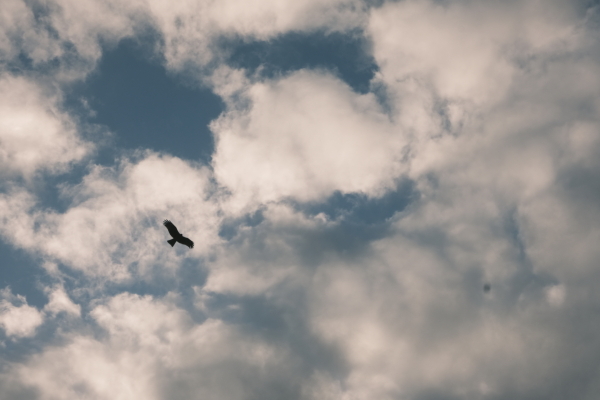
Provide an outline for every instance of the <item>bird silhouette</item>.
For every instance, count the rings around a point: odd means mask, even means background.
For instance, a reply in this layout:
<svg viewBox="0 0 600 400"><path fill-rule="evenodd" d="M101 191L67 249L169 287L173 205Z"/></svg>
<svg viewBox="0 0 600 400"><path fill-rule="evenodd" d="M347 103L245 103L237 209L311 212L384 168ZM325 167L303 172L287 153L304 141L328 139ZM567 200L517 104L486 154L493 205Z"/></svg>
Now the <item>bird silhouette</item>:
<svg viewBox="0 0 600 400"><path fill-rule="evenodd" d="M176 242L178 242L191 248L195 247L193 241L188 238L183 236L177 229L175 225L169 220L163 220L163 224L168 230L173 239L166 241L173 247Z"/></svg>

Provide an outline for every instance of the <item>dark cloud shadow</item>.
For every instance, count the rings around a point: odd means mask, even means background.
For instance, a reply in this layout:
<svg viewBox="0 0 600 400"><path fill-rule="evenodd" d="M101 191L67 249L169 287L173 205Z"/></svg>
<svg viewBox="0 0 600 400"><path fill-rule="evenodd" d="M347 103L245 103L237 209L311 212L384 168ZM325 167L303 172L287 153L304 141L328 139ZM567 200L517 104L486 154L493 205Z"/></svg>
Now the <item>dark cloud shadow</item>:
<svg viewBox="0 0 600 400"><path fill-rule="evenodd" d="M299 379L290 372L288 366L279 364L259 366L253 363L228 360L214 362L209 366L196 366L184 370L176 369L164 369L159 376L158 382L161 399L185 400L190 399L227 399L231 398L253 400L276 400L280 399L293 400L301 398L301 389Z"/></svg>
<svg viewBox="0 0 600 400"><path fill-rule="evenodd" d="M289 199L286 203L309 218L314 218L321 214L326 215L328 222L316 228L292 225L274 227L264 216L264 210L259 210L243 217L226 221L221 227L220 236L229 241L231 246L238 246L245 241L253 250L245 255L254 260L253 253L263 250L268 236L275 229L278 236L285 239L297 253L305 266L316 266L329 254L334 253L345 259L351 259L364 253L372 241L380 239L390 234L392 227L392 217L403 210L420 196L413 182L407 179L398 182L395 188L379 197L370 197L361 193L346 193L336 192L323 201L302 203ZM252 230L241 230L242 227L252 227ZM260 253L259 258L263 258L265 253Z"/></svg>
<svg viewBox="0 0 600 400"><path fill-rule="evenodd" d="M515 305L518 300L524 296L531 299L544 297L544 290L547 286L559 283L557 279L543 271L535 272L533 266L532 261L528 255L526 243L523 240L516 209L510 209L505 215L503 220L504 226L504 232L512 248L512 254L507 255L512 258L516 269L508 281L504 299L507 304Z"/></svg>
<svg viewBox="0 0 600 400"><path fill-rule="evenodd" d="M350 371L342 351L332 344L326 343L313 332L309 319L306 288L284 282L269 290L268 294L244 296L223 294L212 294L206 304L210 315L236 327L247 337L257 337L275 347L283 354L287 354L284 365L280 365L278 361L264 367L271 370L271 374L262 374L251 388L247 398L256 399L300 398L300 386L312 377L316 371L325 372L329 375L342 380ZM287 397L280 396L287 392Z"/></svg>
<svg viewBox="0 0 600 400"><path fill-rule="evenodd" d="M0 380L0 387L2 387L2 393L5 399L16 400L36 400L42 398L41 391L35 388L27 386L12 379L8 381Z"/></svg>
<svg viewBox="0 0 600 400"><path fill-rule="evenodd" d="M412 398L415 400L459 400L463 397L459 397L445 393L442 393L442 391L434 390L426 390L417 394Z"/></svg>

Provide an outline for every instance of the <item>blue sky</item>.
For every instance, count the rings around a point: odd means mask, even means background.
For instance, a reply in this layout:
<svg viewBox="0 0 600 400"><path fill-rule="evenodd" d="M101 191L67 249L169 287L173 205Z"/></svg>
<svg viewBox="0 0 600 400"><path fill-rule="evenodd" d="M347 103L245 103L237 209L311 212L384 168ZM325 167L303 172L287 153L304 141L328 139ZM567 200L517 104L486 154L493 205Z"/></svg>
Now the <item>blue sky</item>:
<svg viewBox="0 0 600 400"><path fill-rule="evenodd" d="M208 127L209 122L218 116L223 109L220 99L208 89L195 85L190 87L182 78L168 74L158 57L153 55L150 50L153 43L146 39L147 43L124 40L114 48L106 49L98 63L97 68L86 80L77 84L70 94L69 102L75 110L85 104L95 113L89 122L105 126L114 134L112 146L121 150L149 149L169 153L182 158L208 163L214 148L213 138Z"/></svg>
<svg viewBox="0 0 600 400"><path fill-rule="evenodd" d="M151 399L446 400L593 399L599 389L597 328L600 216L597 176L600 172L600 77L598 6L592 1L456 1L264 0L250 4L233 1L94 0L41 2L6 0L0 13L0 399ZM196 246L170 245L163 219L170 219Z"/></svg>

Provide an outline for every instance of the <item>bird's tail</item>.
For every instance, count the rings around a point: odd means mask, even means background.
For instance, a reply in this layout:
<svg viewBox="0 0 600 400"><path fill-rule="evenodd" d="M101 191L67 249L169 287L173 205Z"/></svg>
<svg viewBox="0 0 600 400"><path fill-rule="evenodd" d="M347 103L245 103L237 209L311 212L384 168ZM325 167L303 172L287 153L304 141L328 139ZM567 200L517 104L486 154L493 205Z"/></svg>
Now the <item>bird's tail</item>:
<svg viewBox="0 0 600 400"><path fill-rule="evenodd" d="M172 247L173 247L176 242L176 241L175 239L171 239L167 241Z"/></svg>

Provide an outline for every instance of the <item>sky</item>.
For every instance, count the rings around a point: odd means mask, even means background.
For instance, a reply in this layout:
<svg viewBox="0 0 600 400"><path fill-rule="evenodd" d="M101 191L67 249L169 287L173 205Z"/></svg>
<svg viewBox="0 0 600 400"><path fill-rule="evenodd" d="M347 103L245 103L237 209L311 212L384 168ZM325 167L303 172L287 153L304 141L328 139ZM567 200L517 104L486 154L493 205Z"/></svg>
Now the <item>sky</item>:
<svg viewBox="0 0 600 400"><path fill-rule="evenodd" d="M0 398L12 400L128 399L311 400L593 400L600 390L600 92L600 3L586 0L325 0L186 0L3 0L0 9ZM169 245L163 219L170 219L196 246Z"/></svg>

